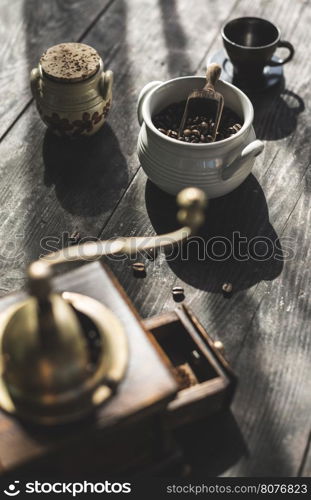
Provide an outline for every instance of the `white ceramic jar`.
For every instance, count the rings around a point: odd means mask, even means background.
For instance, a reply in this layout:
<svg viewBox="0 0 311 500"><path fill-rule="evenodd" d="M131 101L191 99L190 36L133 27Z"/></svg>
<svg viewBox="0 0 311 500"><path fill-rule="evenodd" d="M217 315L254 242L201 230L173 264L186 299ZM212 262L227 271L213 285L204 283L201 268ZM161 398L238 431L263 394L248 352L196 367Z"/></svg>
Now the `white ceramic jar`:
<svg viewBox="0 0 311 500"><path fill-rule="evenodd" d="M143 169L151 181L167 193L175 195L182 189L189 186L199 187L212 199L227 194L240 185L251 172L256 156L260 154L264 146L262 142L256 139L255 133L252 125L254 113L252 104L246 95L236 87L220 80L216 85L216 90L224 96L225 105L233 110L241 117L243 124L242 128L233 136L217 142L205 144L194 144L182 142L166 136L157 130L152 121L152 117L170 104L184 100L193 89L202 88L205 82L205 77L181 77L163 83L158 81L151 82L142 89L138 101L138 119L141 126L138 141L138 156Z"/></svg>
<svg viewBox="0 0 311 500"><path fill-rule="evenodd" d="M37 68L32 69L30 80L32 93L35 99L38 111L43 121L55 134L63 136L86 136L91 135L98 131L104 123L111 105L112 93L113 75L111 71L103 71L103 62L95 49L84 44L74 43L63 43L50 48L41 58ZM54 58L55 62L53 67Z"/></svg>

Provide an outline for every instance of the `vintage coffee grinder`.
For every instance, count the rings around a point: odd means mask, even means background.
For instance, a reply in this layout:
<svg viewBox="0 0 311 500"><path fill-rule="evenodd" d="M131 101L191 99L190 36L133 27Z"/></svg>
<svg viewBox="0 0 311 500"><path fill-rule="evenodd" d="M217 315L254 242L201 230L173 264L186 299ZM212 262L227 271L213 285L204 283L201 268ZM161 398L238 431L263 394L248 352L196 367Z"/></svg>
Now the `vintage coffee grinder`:
<svg viewBox="0 0 311 500"><path fill-rule="evenodd" d="M0 320L1 358L0 370L1 374L0 405L6 411L42 424L62 423L75 420L87 414L104 401L113 393L124 375L128 361L127 339L122 324L116 315L98 301L84 295L66 292L58 294L53 291L51 280L55 266L65 261L81 260L81 246L77 245L49 255L44 259L32 263L28 269L28 283L29 297L15 304L2 313ZM126 254L179 242L186 238L196 230L203 222L206 202L204 194L196 189L190 188L181 192L177 199L180 209L178 215L179 222L186 226L165 236L119 239L108 242L89 242L83 245L83 256L91 260L105 255L121 253Z"/></svg>
<svg viewBox="0 0 311 500"><path fill-rule="evenodd" d="M56 266L67 261L96 260L103 255L136 253L143 250L180 243L196 232L204 221L205 195L197 188L186 188L177 197L180 229L165 235L148 237L124 238L109 241L89 242L52 253L31 264L28 269L28 294L22 292L0 299L0 461L6 471L19 471L22 463L22 473L37 471L60 475L73 469L76 475L89 469L112 472L144 467L157 462L164 462L176 452L172 433L177 427L204 417L230 404L236 379L222 353L222 344L213 342L197 319L186 306L180 305L174 311L142 321L116 279L102 262L89 263L63 275L54 277L53 272Z"/></svg>

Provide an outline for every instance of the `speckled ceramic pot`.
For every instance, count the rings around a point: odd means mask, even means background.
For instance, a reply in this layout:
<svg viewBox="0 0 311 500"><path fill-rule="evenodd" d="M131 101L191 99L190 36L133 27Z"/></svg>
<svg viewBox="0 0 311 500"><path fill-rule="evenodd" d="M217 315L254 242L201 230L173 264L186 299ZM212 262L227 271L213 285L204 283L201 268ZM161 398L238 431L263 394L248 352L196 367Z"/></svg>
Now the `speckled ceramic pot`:
<svg viewBox="0 0 311 500"><path fill-rule="evenodd" d="M36 101L38 111L44 123L57 135L77 137L78 136L88 136L97 132L103 125L111 105L112 93L113 74L110 70L103 72L103 62L99 57L99 67L95 74L81 81L58 81L45 74L40 63L37 68L33 69L31 73L31 88L33 96Z"/></svg>

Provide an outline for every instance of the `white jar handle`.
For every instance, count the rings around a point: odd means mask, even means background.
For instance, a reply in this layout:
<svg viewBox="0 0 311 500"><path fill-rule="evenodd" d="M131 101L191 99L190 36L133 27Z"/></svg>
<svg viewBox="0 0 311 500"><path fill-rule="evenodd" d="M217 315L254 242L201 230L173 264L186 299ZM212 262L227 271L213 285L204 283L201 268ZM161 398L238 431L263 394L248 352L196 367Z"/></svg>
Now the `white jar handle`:
<svg viewBox="0 0 311 500"><path fill-rule="evenodd" d="M110 70L106 70L108 71L103 72L101 76L100 85L100 91L102 96L104 100L108 100L111 95L112 91L113 79L113 72Z"/></svg>
<svg viewBox="0 0 311 500"><path fill-rule="evenodd" d="M37 68L33 68L30 75L30 84L31 88L32 96L36 99L39 89L39 84L40 78L41 80L39 69Z"/></svg>
<svg viewBox="0 0 311 500"><path fill-rule="evenodd" d="M227 166L223 166L221 174L224 181L232 177L249 159L257 156L263 151L264 147L264 143L259 140L254 140L245 147L240 154L231 164Z"/></svg>
<svg viewBox="0 0 311 500"><path fill-rule="evenodd" d="M145 100L150 91L162 84L164 82L158 81L152 81L145 85L141 91L138 98L137 107L137 114L139 125L142 125L143 122L142 107Z"/></svg>

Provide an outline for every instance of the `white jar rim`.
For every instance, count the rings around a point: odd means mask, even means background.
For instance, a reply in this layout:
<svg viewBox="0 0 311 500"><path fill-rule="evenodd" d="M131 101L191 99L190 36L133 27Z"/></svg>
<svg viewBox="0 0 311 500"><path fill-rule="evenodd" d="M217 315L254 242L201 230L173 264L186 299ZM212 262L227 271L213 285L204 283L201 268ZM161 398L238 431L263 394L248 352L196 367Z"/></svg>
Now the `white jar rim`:
<svg viewBox="0 0 311 500"><path fill-rule="evenodd" d="M195 88L203 88L205 81L205 77L197 76L186 76L169 80L160 84L147 95L142 107L142 113L144 121L147 127L162 140L171 142L173 144L177 144L181 147L194 148L203 148L216 149L221 148L224 143L233 142L246 132L252 124L254 116L254 112L252 104L248 97L239 89L230 83L219 80L216 85L216 90L221 93L229 93L236 98L240 105L243 115L243 124L241 128L237 133L230 137L213 143L189 143L177 140L170 137L166 136L157 129L153 123L152 119L153 109L156 100L160 101L162 95L167 101L167 96L171 91L173 96L171 102L167 102L167 105L186 99L188 94ZM184 96L177 99L177 95L181 95L184 91ZM186 90L179 89L183 85ZM226 106L226 96L224 96ZM228 104L227 107L232 108ZM161 111L158 108L157 112Z"/></svg>

